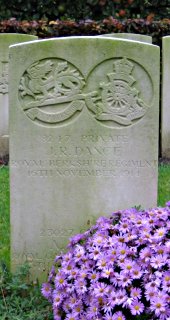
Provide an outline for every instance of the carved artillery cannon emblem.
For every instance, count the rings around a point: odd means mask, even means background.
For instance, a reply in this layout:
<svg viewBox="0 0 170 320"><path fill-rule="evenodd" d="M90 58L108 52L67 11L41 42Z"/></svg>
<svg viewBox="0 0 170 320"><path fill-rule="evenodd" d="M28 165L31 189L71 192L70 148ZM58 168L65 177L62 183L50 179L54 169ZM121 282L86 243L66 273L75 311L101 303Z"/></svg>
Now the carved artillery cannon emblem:
<svg viewBox="0 0 170 320"><path fill-rule="evenodd" d="M108 82L102 82L98 85L101 91L100 96L100 100L98 100L97 105L91 101L89 101L88 107L94 115L96 120L101 121L106 125L112 125L115 123L124 126L132 125L133 121L143 117L148 109L148 105L139 97L140 93L137 89L133 86L136 81L132 75L132 71L134 67L132 63L125 58L117 60L113 63L113 67L114 73L107 73Z"/></svg>

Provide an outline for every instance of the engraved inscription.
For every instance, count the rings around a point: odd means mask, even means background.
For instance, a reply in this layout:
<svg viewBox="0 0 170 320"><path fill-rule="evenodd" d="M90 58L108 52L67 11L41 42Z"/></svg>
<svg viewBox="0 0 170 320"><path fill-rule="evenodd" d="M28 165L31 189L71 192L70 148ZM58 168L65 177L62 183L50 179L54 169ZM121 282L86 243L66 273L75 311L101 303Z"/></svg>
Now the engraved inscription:
<svg viewBox="0 0 170 320"><path fill-rule="evenodd" d="M76 144L72 135L44 135L37 140L43 147L45 144L45 153L43 159L22 159L18 160L12 159L10 161L10 166L20 169L26 169L25 172L29 178L39 178L43 179L47 178L54 179L58 177L62 177L66 178L73 177L78 177L82 178L89 177L95 177L99 179L102 177L121 178L125 177L132 178L138 178L146 175L147 177L152 175L154 170L157 166L157 160L151 159L142 159L138 158L134 159L126 159L126 150L128 146L130 148L128 135L119 134L115 135L111 134L104 135L100 135L93 131L88 132L84 131L77 139Z"/></svg>
<svg viewBox="0 0 170 320"><path fill-rule="evenodd" d="M0 65L0 93L3 94L9 93L8 92L8 62L1 62Z"/></svg>
<svg viewBox="0 0 170 320"><path fill-rule="evenodd" d="M50 60L46 59L33 63L25 72L21 78L19 89L19 97L24 111L30 119L40 124L48 126L62 124L80 114L84 107L88 108L94 119L100 123L110 127L120 127L129 126L144 116L149 107L149 101L146 102L141 96L139 78L137 81L133 73L137 65L125 57L118 59L112 59L105 62L109 64L109 69L103 66L105 61L98 65L91 71L86 80L77 68L67 61L58 59L51 58ZM94 77L92 86L88 85L96 72L96 68L101 70L99 77ZM149 76L146 75L147 79L150 83ZM92 87L95 84L95 91ZM109 73L112 68L113 72ZM146 74L146 72L140 67L143 71Z"/></svg>

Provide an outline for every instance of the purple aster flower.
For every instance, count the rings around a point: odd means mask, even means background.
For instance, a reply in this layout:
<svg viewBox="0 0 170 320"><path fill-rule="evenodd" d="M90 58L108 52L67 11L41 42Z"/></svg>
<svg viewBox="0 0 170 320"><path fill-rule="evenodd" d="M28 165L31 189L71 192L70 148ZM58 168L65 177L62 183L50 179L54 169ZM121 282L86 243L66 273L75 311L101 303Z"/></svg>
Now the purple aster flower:
<svg viewBox="0 0 170 320"><path fill-rule="evenodd" d="M117 297L116 300L116 304L119 305L123 304L127 299L126 290L124 289L119 289L119 291L118 289L116 293Z"/></svg>
<svg viewBox="0 0 170 320"><path fill-rule="evenodd" d="M83 309L83 305L82 301L80 301L76 302L76 304L74 306L74 311L78 317L78 314L80 316L83 311L84 307Z"/></svg>
<svg viewBox="0 0 170 320"><path fill-rule="evenodd" d="M170 286L170 271L167 271L163 273L163 286L165 286L169 284Z"/></svg>
<svg viewBox="0 0 170 320"><path fill-rule="evenodd" d="M126 319L122 312L121 311L117 311L119 312L114 313L112 319L113 320L126 320Z"/></svg>
<svg viewBox="0 0 170 320"><path fill-rule="evenodd" d="M155 268L155 269L159 269L167 263L167 260L168 258L166 254L163 255L159 254L159 255L154 256L156 257L152 257L150 262L151 266Z"/></svg>
<svg viewBox="0 0 170 320"><path fill-rule="evenodd" d="M124 233L129 232L130 227L129 224L129 223L127 219L125 219L121 221L119 225L119 228L120 232Z"/></svg>
<svg viewBox="0 0 170 320"><path fill-rule="evenodd" d="M68 313L65 319L68 320L79 320L79 319L75 312L73 311L70 313Z"/></svg>
<svg viewBox="0 0 170 320"><path fill-rule="evenodd" d="M99 315L99 310L98 305L93 304L93 305L87 308L87 319L89 320L93 319L97 319L100 314Z"/></svg>
<svg viewBox="0 0 170 320"><path fill-rule="evenodd" d="M152 301L151 299L150 310L154 312L156 316L159 316L160 314L165 312L166 310L166 306L167 308L166 302L162 299L158 297L159 298L154 298Z"/></svg>
<svg viewBox="0 0 170 320"><path fill-rule="evenodd" d="M170 308L166 308L165 311L161 311L159 316L159 320L170 320Z"/></svg>
<svg viewBox="0 0 170 320"><path fill-rule="evenodd" d="M75 247L74 246L74 245L80 242L80 241L85 239L85 235L83 234L78 234L74 236L69 239L68 249L69 248Z"/></svg>
<svg viewBox="0 0 170 320"><path fill-rule="evenodd" d="M70 299L65 297L64 301L63 299L62 309L67 313L69 313L71 309Z"/></svg>
<svg viewBox="0 0 170 320"><path fill-rule="evenodd" d="M132 287L130 291L130 296L134 299L140 299L142 295L142 292L140 288Z"/></svg>
<svg viewBox="0 0 170 320"><path fill-rule="evenodd" d="M165 245L157 245L154 249L155 253L158 254L163 254L161 255L166 254L168 253L167 249Z"/></svg>
<svg viewBox="0 0 170 320"><path fill-rule="evenodd" d="M146 290L145 291L145 296L147 301L150 301L157 297L157 292L158 294L157 290L154 290L156 289L151 287Z"/></svg>
<svg viewBox="0 0 170 320"><path fill-rule="evenodd" d="M126 257L129 253L130 251L128 246L124 243L121 244L120 243L117 249L118 255L121 257Z"/></svg>
<svg viewBox="0 0 170 320"><path fill-rule="evenodd" d="M63 294L59 293L59 291L55 290L53 292L53 306L55 307L59 307L63 300Z"/></svg>
<svg viewBox="0 0 170 320"><path fill-rule="evenodd" d="M155 232L154 237L157 241L159 241L164 238L167 232L167 229L164 227L160 227L162 228L158 228Z"/></svg>
<svg viewBox="0 0 170 320"><path fill-rule="evenodd" d="M100 274L96 271L91 270L91 272L89 272L87 276L88 276L88 279L92 282L90 283L96 282L99 278Z"/></svg>
<svg viewBox="0 0 170 320"><path fill-rule="evenodd" d="M96 265L98 268L102 270L108 266L108 257L105 255L101 253L98 257L98 259Z"/></svg>
<svg viewBox="0 0 170 320"><path fill-rule="evenodd" d="M89 252L88 256L90 259L97 260L100 254L100 247L96 246L91 247L89 248Z"/></svg>
<svg viewBox="0 0 170 320"><path fill-rule="evenodd" d="M143 270L142 272L141 267L136 264L135 265L134 263L133 268L130 272L131 275L133 279L137 279L141 278L142 274L143 276Z"/></svg>
<svg viewBox="0 0 170 320"><path fill-rule="evenodd" d="M84 294L87 290L87 284L85 280L79 279L77 280L75 280L74 285L75 288L77 292L77 294Z"/></svg>
<svg viewBox="0 0 170 320"><path fill-rule="evenodd" d="M94 288L94 294L97 298L99 296L103 296L108 293L109 287L107 284L100 282L96 282Z"/></svg>
<svg viewBox="0 0 170 320"><path fill-rule="evenodd" d="M135 262L131 259L127 259L121 264L121 268L126 272L127 272L127 273L132 271L135 264Z"/></svg>
<svg viewBox="0 0 170 320"><path fill-rule="evenodd" d="M154 279L154 280L150 282L148 281L145 285L145 289L147 289L151 288L157 290L158 290L159 287L161 283L161 281L158 277L157 279Z"/></svg>
<svg viewBox="0 0 170 320"><path fill-rule="evenodd" d="M60 272L56 275L55 280L55 284L56 288L61 288L65 287L67 283L66 278L66 276L64 272Z"/></svg>
<svg viewBox="0 0 170 320"><path fill-rule="evenodd" d="M119 286L124 288L128 286L132 283L133 279L130 277L129 273L122 271L121 273L120 271L119 278L118 282Z"/></svg>
<svg viewBox="0 0 170 320"><path fill-rule="evenodd" d="M147 261L149 261L152 255L152 252L150 248L148 247L143 249L140 251L140 258L146 262Z"/></svg>
<svg viewBox="0 0 170 320"><path fill-rule="evenodd" d="M115 307L117 299L117 295L116 291L112 290L113 291L109 294L108 299L108 303L111 308L111 309Z"/></svg>
<svg viewBox="0 0 170 320"><path fill-rule="evenodd" d="M144 306L143 303L142 303L137 299L135 300L134 300L130 306L130 310L132 315L137 315L141 314L144 310Z"/></svg>
<svg viewBox="0 0 170 320"><path fill-rule="evenodd" d="M54 309L53 307L53 312L54 320L62 320L61 313L61 311L57 309Z"/></svg>
<svg viewBox="0 0 170 320"><path fill-rule="evenodd" d="M41 292L42 294L47 300L51 302L52 298L52 287L50 283L43 283L41 288Z"/></svg>
<svg viewBox="0 0 170 320"><path fill-rule="evenodd" d="M107 267L103 269L101 273L101 277L106 278L108 278L114 274L113 268L107 268Z"/></svg>
<svg viewBox="0 0 170 320"><path fill-rule="evenodd" d="M77 262L78 262L83 259L84 255L85 255L85 251L84 247L80 245L76 245L75 248L74 257L74 261Z"/></svg>

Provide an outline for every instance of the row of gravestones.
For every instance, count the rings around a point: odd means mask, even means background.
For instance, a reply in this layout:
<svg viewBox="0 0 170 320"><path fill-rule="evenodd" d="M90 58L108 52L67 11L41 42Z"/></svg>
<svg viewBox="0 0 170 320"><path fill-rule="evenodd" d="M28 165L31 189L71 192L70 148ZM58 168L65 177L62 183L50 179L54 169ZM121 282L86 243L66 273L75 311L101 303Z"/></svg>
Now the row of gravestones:
<svg viewBox="0 0 170 320"><path fill-rule="evenodd" d="M158 142L159 124L159 99L160 57L159 48L151 44L151 39L147 37L136 41L95 36L97 37L74 37L35 41L10 46L9 81L9 99L10 111L9 115L10 133L11 235L11 263L13 270L17 265L26 261L30 263L32 275L44 279L55 255L65 248L68 238L75 234L87 229L97 217L104 214L109 215L112 211L139 205L146 208L155 206L157 202Z"/></svg>

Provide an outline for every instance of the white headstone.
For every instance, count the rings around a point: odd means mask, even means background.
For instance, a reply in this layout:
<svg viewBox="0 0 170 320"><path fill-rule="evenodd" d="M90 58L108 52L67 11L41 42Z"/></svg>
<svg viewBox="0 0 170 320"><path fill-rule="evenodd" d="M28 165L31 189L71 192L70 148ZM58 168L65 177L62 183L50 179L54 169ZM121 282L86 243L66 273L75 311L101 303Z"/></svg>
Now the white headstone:
<svg viewBox="0 0 170 320"><path fill-rule="evenodd" d="M162 46L162 95L161 100L162 104L161 109L161 149L162 157L166 158L170 158L170 91L169 87L170 81L170 36L165 36L167 37L163 37Z"/></svg>
<svg viewBox="0 0 170 320"><path fill-rule="evenodd" d="M152 37L147 35L136 34L132 33L111 33L109 34L104 34L99 36L104 37L110 37L124 39L137 41L144 42L152 44Z"/></svg>
<svg viewBox="0 0 170 320"><path fill-rule="evenodd" d="M10 158L11 198L11 245L12 267L27 260L31 263L33 275L39 276L46 273L55 255L65 248L69 237L86 229L98 216L111 214L113 210L123 209L137 205L144 207L151 207L157 205L157 168L158 146L159 90L159 48L153 45L130 41L126 41L95 37L74 37L37 41L27 44L11 46L10 53Z"/></svg>
<svg viewBox="0 0 170 320"><path fill-rule="evenodd" d="M4 156L9 154L9 143L8 122L8 73L9 51L9 46L16 43L32 41L32 40L37 39L37 37L32 35L20 34L8 34L4 33L6 34L0 34L0 158Z"/></svg>

